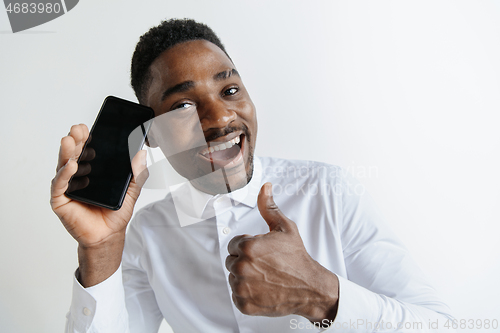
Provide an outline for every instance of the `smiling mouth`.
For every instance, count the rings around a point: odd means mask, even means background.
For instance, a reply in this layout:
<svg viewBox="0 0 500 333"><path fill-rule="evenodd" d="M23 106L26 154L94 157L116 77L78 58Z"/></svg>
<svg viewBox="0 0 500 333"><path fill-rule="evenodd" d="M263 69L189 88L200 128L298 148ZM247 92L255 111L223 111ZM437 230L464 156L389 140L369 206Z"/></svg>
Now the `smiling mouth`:
<svg viewBox="0 0 500 333"><path fill-rule="evenodd" d="M227 165L231 162L238 162L242 156L242 151L244 147L244 142L245 134L240 135L235 137L230 140L223 142L208 142L208 147L199 152L199 154L203 159L207 160L211 163L220 167L223 167Z"/></svg>

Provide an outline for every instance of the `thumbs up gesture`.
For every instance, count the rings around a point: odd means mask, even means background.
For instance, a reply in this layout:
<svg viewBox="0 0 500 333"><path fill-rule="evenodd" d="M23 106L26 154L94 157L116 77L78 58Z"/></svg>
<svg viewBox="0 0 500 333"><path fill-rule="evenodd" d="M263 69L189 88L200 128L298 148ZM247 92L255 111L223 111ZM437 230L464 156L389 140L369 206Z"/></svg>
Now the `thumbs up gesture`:
<svg viewBox="0 0 500 333"><path fill-rule="evenodd" d="M230 273L229 282L233 292L232 299L237 308L244 314L275 317L293 314L301 315L314 322L320 322L325 319L334 320L337 311L338 289L338 280L336 276L318 263L307 253L295 223L284 215L273 201L271 183L266 183L262 187L258 197L258 208L262 217L269 227L269 232L262 235L241 235L233 238L228 245L229 255L226 259L226 267Z"/></svg>

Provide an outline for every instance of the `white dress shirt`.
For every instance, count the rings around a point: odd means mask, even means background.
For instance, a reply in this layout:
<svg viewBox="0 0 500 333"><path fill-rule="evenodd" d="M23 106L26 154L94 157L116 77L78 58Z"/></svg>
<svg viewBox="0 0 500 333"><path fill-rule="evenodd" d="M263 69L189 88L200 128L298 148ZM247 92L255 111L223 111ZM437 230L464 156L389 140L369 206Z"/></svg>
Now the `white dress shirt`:
<svg viewBox="0 0 500 333"><path fill-rule="evenodd" d="M121 266L110 278L95 286L83 289L75 277L72 303L67 318L66 332L125 332L142 333L157 332L164 317L175 332L227 333L232 332L253 333L276 332L318 332L323 331L301 316L268 317L243 315L233 304L225 261L228 255L227 244L233 237L243 234L266 234L270 229L260 215L256 203L260 187L266 182L272 182L274 200L283 213L296 223L307 251L319 263L338 276L340 296L337 317L326 331L345 332L435 332L434 328L439 325L441 331L450 332L444 325L451 316L447 305L443 303L404 247L389 230L364 188L341 168L322 163L255 157L254 174L249 184L243 188L228 194L211 195L198 191L187 182L176 189L164 199L151 204L138 212L130 223Z"/></svg>

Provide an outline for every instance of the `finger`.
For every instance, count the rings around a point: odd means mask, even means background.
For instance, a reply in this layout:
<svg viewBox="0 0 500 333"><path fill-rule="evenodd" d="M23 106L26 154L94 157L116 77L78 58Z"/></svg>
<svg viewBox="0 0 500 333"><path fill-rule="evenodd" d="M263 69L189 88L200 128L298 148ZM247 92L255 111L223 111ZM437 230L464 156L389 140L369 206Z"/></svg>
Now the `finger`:
<svg viewBox="0 0 500 333"><path fill-rule="evenodd" d="M58 172L62 167L66 165L66 164L70 158L74 158L74 154L76 146L76 144L74 138L70 136L66 136L61 139L60 149L59 151L58 166L57 164L56 172Z"/></svg>
<svg viewBox="0 0 500 333"><path fill-rule="evenodd" d="M232 290L233 290L234 293L235 278L236 280L236 278L234 274L230 273L228 276L228 281Z"/></svg>
<svg viewBox="0 0 500 333"><path fill-rule="evenodd" d="M84 138L83 139L84 142L88 139L89 135L89 131L88 127L84 124L81 123L80 125L83 131Z"/></svg>
<svg viewBox="0 0 500 333"><path fill-rule="evenodd" d="M149 175L147 167L147 151L143 150L140 150L132 160L131 165L132 163L132 169L134 177L134 181L138 186L142 187Z"/></svg>
<svg viewBox="0 0 500 333"><path fill-rule="evenodd" d="M71 159L62 167L61 167L52 181L51 188L51 202L53 209L70 200L64 194L68 186L68 183L71 178L76 172L78 168L77 162Z"/></svg>
<svg viewBox="0 0 500 333"><path fill-rule="evenodd" d="M77 145L83 143L87 140L89 134L87 126L84 124L80 124L78 125L74 125L71 127L69 135L73 137L74 138Z"/></svg>
<svg viewBox="0 0 500 333"><path fill-rule="evenodd" d="M147 152L144 150L140 150L134 157L131 162L132 167L133 177L132 181L130 182L129 191L128 191L134 200L138 200L137 199L141 191L142 187L149 176L149 173L147 167Z"/></svg>
<svg viewBox="0 0 500 333"><path fill-rule="evenodd" d="M278 207L275 203L273 199L272 192L272 183L265 183L262 187L259 193L258 198L258 208L261 215L268 225L271 232L272 231L286 231L290 220L280 211Z"/></svg>
<svg viewBox="0 0 500 333"><path fill-rule="evenodd" d="M88 177L73 177L71 180L68 185L67 192L70 193L74 191L79 190L85 188L89 185L90 181Z"/></svg>
<svg viewBox="0 0 500 333"><path fill-rule="evenodd" d="M82 161L86 161L89 162L93 160L95 158L96 154L94 149L88 146L87 146L81 155L80 162Z"/></svg>
<svg viewBox="0 0 500 333"><path fill-rule="evenodd" d="M245 241L251 238L253 238L253 236L245 234L246 235L241 235L233 237L231 240L228 244L228 251L230 255L238 256L240 253L240 247L241 247L240 243Z"/></svg>
<svg viewBox="0 0 500 333"><path fill-rule="evenodd" d="M234 255L230 255L226 257L225 264L226 269L231 273L233 273L231 269L232 266L235 261L238 257Z"/></svg>
<svg viewBox="0 0 500 333"><path fill-rule="evenodd" d="M239 256L228 256L225 263L228 270L230 274L235 276L242 280L247 279L255 279L262 278L264 274L261 269L256 268L257 264L251 260L245 259L245 257Z"/></svg>
<svg viewBox="0 0 500 333"><path fill-rule="evenodd" d="M80 177L88 175L91 171L91 167L90 163L83 162L79 162L78 165L77 171L74 175L74 177Z"/></svg>
<svg viewBox="0 0 500 333"><path fill-rule="evenodd" d="M243 280L238 278L233 274L229 274L228 279L229 284L232 291L235 296L246 298L251 297L251 293L249 289L247 284Z"/></svg>
<svg viewBox="0 0 500 333"><path fill-rule="evenodd" d="M63 166L65 165L70 158L77 159L81 153L83 147L85 143L88 138L89 134L87 126L83 124L73 125L70 130L67 136L61 139L61 145L60 147L58 164L56 170L57 171Z"/></svg>
<svg viewBox="0 0 500 333"><path fill-rule="evenodd" d="M74 138L75 142L76 145L74 154L75 158L79 157L81 153L86 141L87 141L89 134L87 126L83 124L78 124L80 125L73 125L70 131L70 136Z"/></svg>

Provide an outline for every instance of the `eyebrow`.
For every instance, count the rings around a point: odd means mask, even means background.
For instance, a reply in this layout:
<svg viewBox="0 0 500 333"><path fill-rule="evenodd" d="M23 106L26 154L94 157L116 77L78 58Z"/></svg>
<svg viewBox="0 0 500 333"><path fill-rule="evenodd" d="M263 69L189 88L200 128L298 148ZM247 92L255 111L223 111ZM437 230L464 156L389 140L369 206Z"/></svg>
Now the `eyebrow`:
<svg viewBox="0 0 500 333"><path fill-rule="evenodd" d="M213 78L215 81L219 81L227 79L233 75L240 77L240 75L238 71L236 69L232 68L232 69L215 74Z"/></svg>
<svg viewBox="0 0 500 333"><path fill-rule="evenodd" d="M161 100L162 101L174 93L185 92L189 90L195 86L195 83L192 81L185 81L167 89L163 94Z"/></svg>
<svg viewBox="0 0 500 333"><path fill-rule="evenodd" d="M173 94L183 92L185 92L195 87L195 83L192 81L185 81L169 88L164 92L162 96L161 101L163 101L168 97ZM239 72L235 69L234 68L229 70L220 72L214 75L213 78L216 81L221 81L227 79L233 75L240 77L240 76Z"/></svg>

